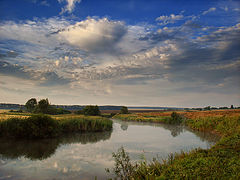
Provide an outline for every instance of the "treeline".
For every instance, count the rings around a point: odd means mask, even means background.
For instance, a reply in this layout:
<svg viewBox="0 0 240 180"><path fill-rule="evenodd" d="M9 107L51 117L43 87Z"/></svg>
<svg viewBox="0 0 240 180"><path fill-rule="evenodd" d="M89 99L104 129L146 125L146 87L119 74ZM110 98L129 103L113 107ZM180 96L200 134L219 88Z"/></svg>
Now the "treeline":
<svg viewBox="0 0 240 180"><path fill-rule="evenodd" d="M200 110L198 111L207 110L216 110L221 109L219 110L224 109L240 109L240 107L235 107L232 105L229 107L225 106L221 107L214 107L208 106L201 108L186 108L183 110Z"/></svg>
<svg viewBox="0 0 240 180"><path fill-rule="evenodd" d="M25 105L26 110L31 113L38 113L55 115L60 114L70 114L73 112L62 108L59 108L54 105L51 105L48 100L49 99L41 99L38 103L37 100L34 98L32 98L28 100ZM93 106L94 105L87 105L89 106L85 106L82 110L74 111L75 114L81 114L89 116L100 116L101 114L101 113L98 106L97 105ZM20 112L19 110L18 112Z"/></svg>
<svg viewBox="0 0 240 180"><path fill-rule="evenodd" d="M28 100L25 105L26 110L31 113L39 113L55 115L60 114L71 114L71 111L61 108L57 108L53 105L50 104L48 100L49 99L41 99L38 103L36 99L37 98L32 98Z"/></svg>
<svg viewBox="0 0 240 180"><path fill-rule="evenodd" d="M73 111L83 110L86 105L51 105L54 106L56 108L61 108L66 110ZM0 109L8 109L17 110L21 109L24 110L25 108L25 106L24 105L16 104L4 103L0 103ZM99 106L99 110L120 110L122 106L112 106L108 105L110 106Z"/></svg>

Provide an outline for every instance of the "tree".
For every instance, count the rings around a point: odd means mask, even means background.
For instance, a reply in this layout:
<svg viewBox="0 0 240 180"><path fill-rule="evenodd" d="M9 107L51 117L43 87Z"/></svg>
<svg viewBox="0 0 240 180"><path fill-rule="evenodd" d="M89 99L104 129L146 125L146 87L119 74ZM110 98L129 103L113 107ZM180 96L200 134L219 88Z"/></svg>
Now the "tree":
<svg viewBox="0 0 240 180"><path fill-rule="evenodd" d="M231 109L234 109L234 107L235 106L231 105Z"/></svg>
<svg viewBox="0 0 240 180"><path fill-rule="evenodd" d="M98 106L96 105L97 106L89 105L87 106L85 106L83 110L83 113L84 115L97 116L101 114Z"/></svg>
<svg viewBox="0 0 240 180"><path fill-rule="evenodd" d="M211 110L211 106L206 106L208 107L204 107L204 110Z"/></svg>
<svg viewBox="0 0 240 180"><path fill-rule="evenodd" d="M33 112L35 108L37 105L37 100L34 98L29 99L26 103L25 106L28 112Z"/></svg>
<svg viewBox="0 0 240 180"><path fill-rule="evenodd" d="M38 104L38 111L45 114L47 113L50 106L48 99L43 99L39 101Z"/></svg>
<svg viewBox="0 0 240 180"><path fill-rule="evenodd" d="M127 107L126 106L122 106L121 110L120 111L121 114L128 114L129 112Z"/></svg>

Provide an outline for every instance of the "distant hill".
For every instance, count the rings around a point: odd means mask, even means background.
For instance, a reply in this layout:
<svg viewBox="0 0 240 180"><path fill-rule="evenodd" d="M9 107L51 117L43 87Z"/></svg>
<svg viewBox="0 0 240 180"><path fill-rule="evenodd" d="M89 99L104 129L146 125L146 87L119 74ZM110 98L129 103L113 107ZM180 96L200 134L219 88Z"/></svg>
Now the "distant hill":
<svg viewBox="0 0 240 180"><path fill-rule="evenodd" d="M135 106L137 107L128 107L129 110L134 110L132 109L137 110L137 109L140 110L183 110L184 108L170 107L139 107Z"/></svg>
<svg viewBox="0 0 240 180"><path fill-rule="evenodd" d="M175 110L180 110L184 108L168 107L139 107L135 106L137 107L128 107L129 110L133 109L146 110L164 110L168 109ZM16 104L4 103L0 103L0 109L8 109L13 110L24 109L24 105ZM84 109L85 105L55 105L56 108L61 108L72 111ZM122 106L115 106L107 105L105 106L99 106L99 109L102 110L120 110Z"/></svg>

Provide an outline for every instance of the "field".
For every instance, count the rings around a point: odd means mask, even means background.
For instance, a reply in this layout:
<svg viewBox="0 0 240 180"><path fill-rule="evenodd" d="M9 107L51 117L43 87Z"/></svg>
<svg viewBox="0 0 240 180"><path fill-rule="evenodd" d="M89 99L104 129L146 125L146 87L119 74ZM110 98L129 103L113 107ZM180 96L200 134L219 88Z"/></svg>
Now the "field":
<svg viewBox="0 0 240 180"><path fill-rule="evenodd" d="M177 154L170 154L168 159L164 160L157 160L155 159L151 162L141 161L143 162L133 163L129 162L128 155L123 148L114 154L116 165L113 171L115 170L116 177L120 177L122 175L131 179L240 179L240 110L224 110L204 111L184 112L186 111L177 112L185 117L185 125L195 130L212 132L220 136L221 138L214 146L207 150L197 149L193 150L190 152L184 152ZM170 116L172 112L153 112L151 113L143 113L129 114L119 117L123 118L125 116L126 120L141 121L148 121L148 118L158 119L160 117L165 117Z"/></svg>

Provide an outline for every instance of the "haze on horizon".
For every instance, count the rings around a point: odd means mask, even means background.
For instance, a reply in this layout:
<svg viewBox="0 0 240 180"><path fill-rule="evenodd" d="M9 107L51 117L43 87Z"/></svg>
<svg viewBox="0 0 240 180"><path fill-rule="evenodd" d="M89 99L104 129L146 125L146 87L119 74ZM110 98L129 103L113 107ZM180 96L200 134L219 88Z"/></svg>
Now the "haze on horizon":
<svg viewBox="0 0 240 180"><path fill-rule="evenodd" d="M75 0L0 0L0 102L24 104L30 97L43 98L48 98L52 104L87 104L110 105L145 106L199 107L208 106L240 106L240 2L236 0L190 1L182 1L172 0L164 1L152 0L148 1L140 0L117 0L113 1Z"/></svg>

